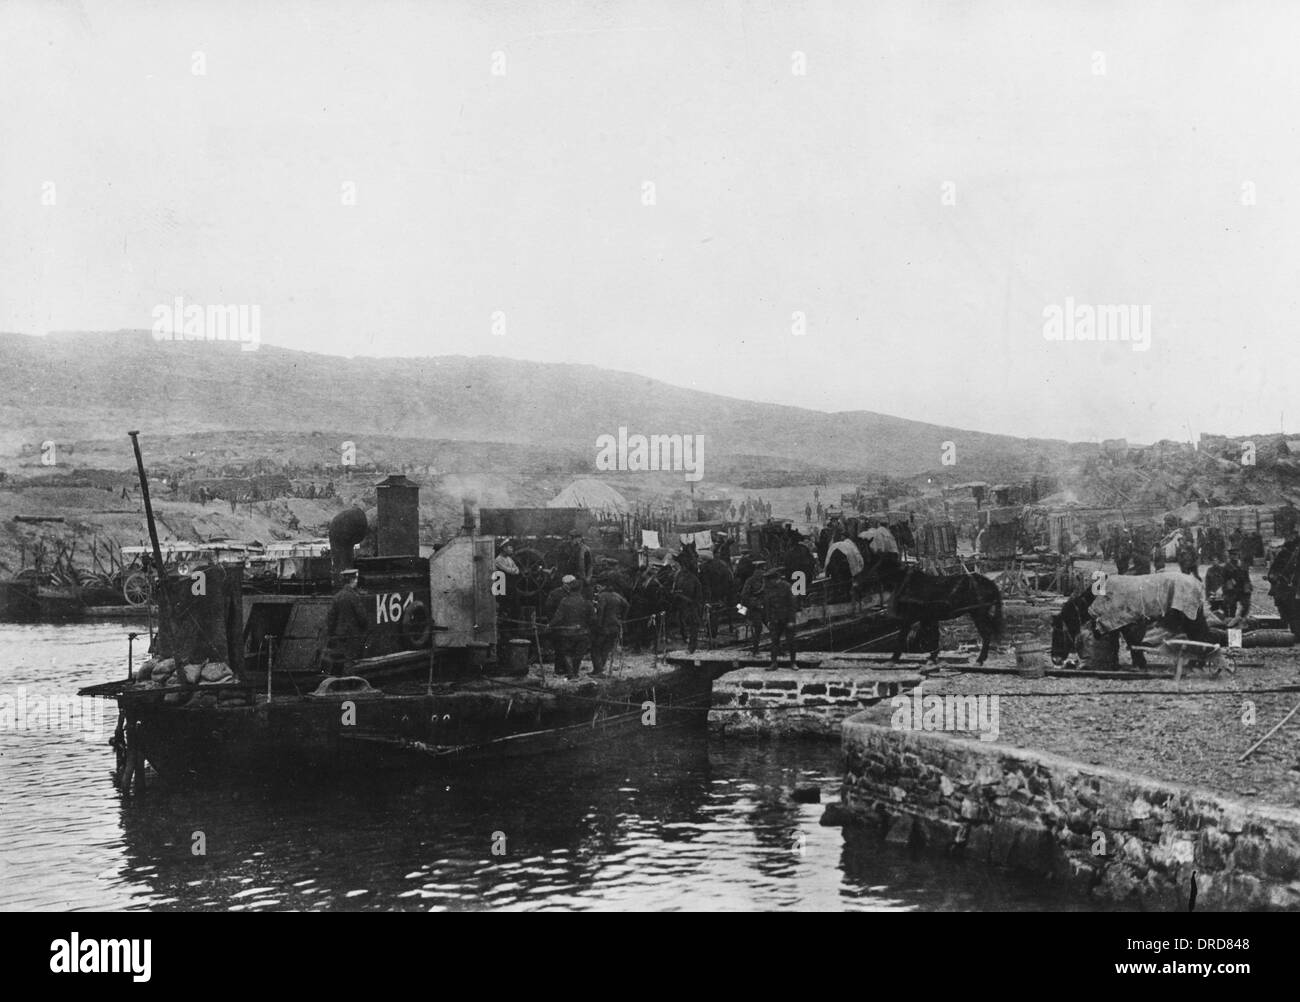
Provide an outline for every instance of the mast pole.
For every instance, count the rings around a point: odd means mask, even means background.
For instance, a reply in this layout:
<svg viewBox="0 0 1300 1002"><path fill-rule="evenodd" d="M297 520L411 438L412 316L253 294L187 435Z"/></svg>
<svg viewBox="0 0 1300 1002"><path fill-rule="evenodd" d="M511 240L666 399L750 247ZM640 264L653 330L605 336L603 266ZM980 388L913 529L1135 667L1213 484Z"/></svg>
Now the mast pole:
<svg viewBox="0 0 1300 1002"><path fill-rule="evenodd" d="M127 432L132 441L142 495L155 565L155 572L157 577L160 614L160 634L163 618L162 613L171 611L164 608L167 604L164 568L154 515L151 503L147 478L138 439L139 432L136 430Z"/></svg>

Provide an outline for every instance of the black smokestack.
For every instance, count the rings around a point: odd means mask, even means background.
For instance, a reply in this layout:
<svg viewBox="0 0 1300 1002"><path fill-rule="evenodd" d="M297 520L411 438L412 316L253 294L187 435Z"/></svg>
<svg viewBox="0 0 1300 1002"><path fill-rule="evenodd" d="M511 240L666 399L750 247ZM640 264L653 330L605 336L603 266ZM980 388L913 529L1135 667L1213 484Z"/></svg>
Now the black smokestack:
<svg viewBox="0 0 1300 1002"><path fill-rule="evenodd" d="M390 476L377 485L377 556L419 556L419 486L400 474Z"/></svg>
<svg viewBox="0 0 1300 1002"><path fill-rule="evenodd" d="M343 570L354 567L353 548L366 537L368 527L365 512L359 508L353 507L341 511L332 518L328 531L333 576L337 579Z"/></svg>

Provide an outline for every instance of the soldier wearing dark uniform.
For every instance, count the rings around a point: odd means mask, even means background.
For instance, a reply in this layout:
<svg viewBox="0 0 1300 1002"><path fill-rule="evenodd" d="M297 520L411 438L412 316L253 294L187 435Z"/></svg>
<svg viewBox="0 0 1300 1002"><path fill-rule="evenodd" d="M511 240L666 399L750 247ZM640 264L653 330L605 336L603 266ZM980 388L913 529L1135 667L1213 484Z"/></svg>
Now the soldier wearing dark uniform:
<svg viewBox="0 0 1300 1002"><path fill-rule="evenodd" d="M1224 616L1230 621L1239 617L1243 619L1249 616L1252 596L1252 587L1248 570L1240 563L1240 555L1236 549L1230 548L1228 554L1228 564L1223 573L1222 591L1224 602Z"/></svg>
<svg viewBox="0 0 1300 1002"><path fill-rule="evenodd" d="M1184 542L1178 548L1176 556L1180 572L1200 579L1198 555L1194 546L1188 542Z"/></svg>
<svg viewBox="0 0 1300 1002"><path fill-rule="evenodd" d="M684 631L687 635L688 651L693 653L697 646L700 621L700 611L704 603L703 588L698 576L677 556L679 568L673 583L672 597Z"/></svg>
<svg viewBox="0 0 1300 1002"><path fill-rule="evenodd" d="M790 668L796 668L795 628L796 620L796 609L795 600L789 583L783 579L780 568L770 568L765 574L763 597L764 615L771 633L771 661L768 670L776 670L782 637L789 637Z"/></svg>
<svg viewBox="0 0 1300 1002"><path fill-rule="evenodd" d="M549 629L554 641L556 673L569 678L578 678L582 656L588 647L593 610L591 603L582 595L580 583L573 575L566 575L562 580L563 595L549 623Z"/></svg>
<svg viewBox="0 0 1300 1002"><path fill-rule="evenodd" d="M365 601L357 591L359 576L356 569L348 569L341 572L342 587L334 596L326 618L327 641L324 661L326 670L331 672L345 670L349 664L361 656L364 648L365 637L370 625L370 616Z"/></svg>
<svg viewBox="0 0 1300 1002"><path fill-rule="evenodd" d="M598 676L604 674L605 667L621 633L623 620L629 609L629 604L623 596L613 589L597 584L594 588L596 595L591 644L593 669L592 674Z"/></svg>
<svg viewBox="0 0 1300 1002"><path fill-rule="evenodd" d="M1265 549L1262 535L1257 530L1248 534L1243 541L1242 551L1240 555L1243 568L1248 571L1252 568L1254 559L1264 556Z"/></svg>
<svg viewBox="0 0 1300 1002"><path fill-rule="evenodd" d="M752 652L754 657L758 657L760 639L762 631L763 615L764 577L766 569L766 561L757 560L753 562L753 570L742 586L738 599L738 604L745 609L744 615L749 626L752 640Z"/></svg>
<svg viewBox="0 0 1300 1002"><path fill-rule="evenodd" d="M594 558L590 549L585 542L581 531L575 530L570 533L569 539L559 555L559 570L562 575L571 575L576 578L584 595L590 597L592 593L591 587L594 570Z"/></svg>

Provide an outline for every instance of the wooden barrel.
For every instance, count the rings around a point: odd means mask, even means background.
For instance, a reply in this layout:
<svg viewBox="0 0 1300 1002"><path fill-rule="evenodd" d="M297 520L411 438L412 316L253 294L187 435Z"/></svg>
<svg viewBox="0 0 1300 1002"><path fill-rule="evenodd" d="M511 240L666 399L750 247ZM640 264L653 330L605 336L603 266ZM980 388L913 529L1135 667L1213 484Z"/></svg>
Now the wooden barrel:
<svg viewBox="0 0 1300 1002"><path fill-rule="evenodd" d="M507 656L504 667L506 676L523 676L528 674L530 656L532 644L528 639L511 639L507 646Z"/></svg>

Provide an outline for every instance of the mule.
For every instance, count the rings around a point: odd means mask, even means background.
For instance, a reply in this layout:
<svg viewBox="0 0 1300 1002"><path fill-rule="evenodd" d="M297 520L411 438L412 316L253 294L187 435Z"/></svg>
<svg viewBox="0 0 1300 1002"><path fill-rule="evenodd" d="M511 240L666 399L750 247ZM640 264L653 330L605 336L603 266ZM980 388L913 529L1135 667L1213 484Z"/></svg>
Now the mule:
<svg viewBox="0 0 1300 1002"><path fill-rule="evenodd" d="M931 633L935 639L930 661L937 662L939 650L938 623L970 614L983 644L976 664L983 665L987 659L991 642L1002 634L1004 622L1001 594L995 582L980 574L931 575L912 567L905 569L899 564L881 569L881 582L891 593L890 605L893 618L900 622L892 662L900 660L912 626L921 623L921 637Z"/></svg>
<svg viewBox="0 0 1300 1002"><path fill-rule="evenodd" d="M1172 632L1184 634L1191 640L1209 643L1210 635L1203 608L1194 619L1176 609L1169 609L1159 618L1137 615L1116 629L1108 631L1097 631L1093 608L1096 596L1092 588L1088 587L1068 599L1051 621L1052 634L1051 657L1054 664L1060 665L1072 653L1081 653L1081 639L1085 627L1090 628L1107 645L1109 656L1118 662L1119 641L1122 637L1128 648L1132 665L1136 670L1144 670L1147 666L1144 652L1136 648L1142 643L1149 628L1156 623Z"/></svg>

